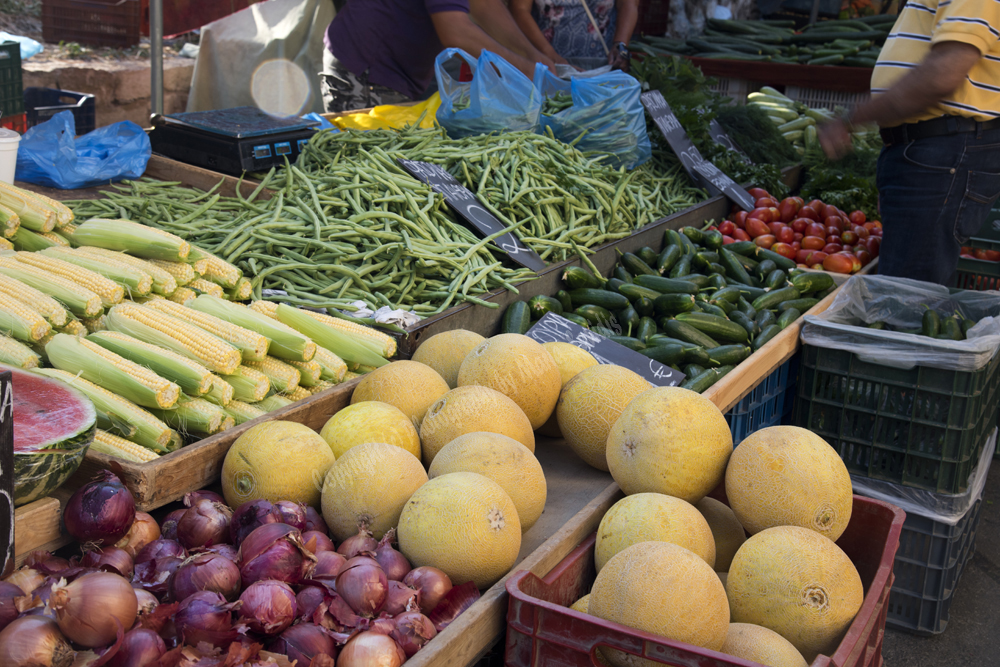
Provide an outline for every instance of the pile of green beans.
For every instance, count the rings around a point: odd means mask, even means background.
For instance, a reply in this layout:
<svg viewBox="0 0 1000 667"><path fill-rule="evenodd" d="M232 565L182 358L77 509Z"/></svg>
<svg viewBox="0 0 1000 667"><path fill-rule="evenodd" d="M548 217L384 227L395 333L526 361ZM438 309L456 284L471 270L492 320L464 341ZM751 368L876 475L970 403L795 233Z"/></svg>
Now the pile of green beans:
<svg viewBox="0 0 1000 667"><path fill-rule="evenodd" d="M551 96L546 98L542 105L541 114L545 116L552 116L573 106L573 100L571 94L561 91Z"/></svg>

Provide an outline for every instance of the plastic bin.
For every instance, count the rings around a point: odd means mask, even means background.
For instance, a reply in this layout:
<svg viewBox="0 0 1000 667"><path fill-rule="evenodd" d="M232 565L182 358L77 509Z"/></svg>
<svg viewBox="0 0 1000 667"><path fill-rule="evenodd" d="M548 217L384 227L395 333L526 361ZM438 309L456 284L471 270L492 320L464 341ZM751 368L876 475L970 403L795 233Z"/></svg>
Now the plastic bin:
<svg viewBox="0 0 1000 667"><path fill-rule="evenodd" d="M513 573L506 583L509 598L505 664L511 667L542 667L548 665L567 667L597 667L593 651L599 646L607 646L667 664L706 667L750 667L753 663L709 650L670 640L571 610L567 607L588 592L596 576L593 556L596 533L590 536L542 579L524 570ZM833 656L817 656L812 667L878 667L881 663L881 651L889 593L893 579L892 568L905 514L895 506L855 495L851 523L837 542L857 567L866 591L864 603Z"/></svg>
<svg viewBox="0 0 1000 667"><path fill-rule="evenodd" d="M997 422L1000 399L1000 354L996 356L984 367L974 373L917 366L903 370L862 361L851 352L803 344L800 355L800 369L793 423L813 431L836 448L851 473L941 493L957 494L967 490L969 476Z"/></svg>
<svg viewBox="0 0 1000 667"><path fill-rule="evenodd" d="M956 288L972 290L1000 290L1000 262L975 259L959 258L957 273ZM985 238L973 238L965 245L975 249L994 250L1000 251L1000 239L996 240ZM986 224L992 224L989 220Z"/></svg>
<svg viewBox="0 0 1000 667"><path fill-rule="evenodd" d="M49 43L74 42L82 45L126 48L138 45L140 38L140 28L142 16L140 0L109 0L105 2L98 0L42 0L42 31L44 41Z"/></svg>
<svg viewBox="0 0 1000 667"><path fill-rule="evenodd" d="M28 126L32 127L46 121L59 112L69 110L73 112L77 135L82 135L92 131L96 128L96 103L94 95L56 89L29 87L24 90L24 98Z"/></svg>
<svg viewBox="0 0 1000 667"><path fill-rule="evenodd" d="M17 42L5 41L0 44L0 110L1 118L15 117L24 113L22 72L21 63L20 46Z"/></svg>
<svg viewBox="0 0 1000 667"><path fill-rule="evenodd" d="M746 103L749 94L760 89L760 84L749 80L743 79L723 77L715 77L715 84L710 87L713 91L731 98L738 104L742 105Z"/></svg>
<svg viewBox="0 0 1000 667"><path fill-rule="evenodd" d="M788 85L785 89L785 95L791 99L813 108L825 108L833 110L839 107L850 109L870 99L869 91L859 92L846 92L807 88ZM867 70L863 68L858 68L860 77Z"/></svg>
<svg viewBox="0 0 1000 667"><path fill-rule="evenodd" d="M725 415L732 432L734 447L751 434L761 429L780 424L786 413L786 409L790 409L796 380L797 358L793 356L767 377Z"/></svg>

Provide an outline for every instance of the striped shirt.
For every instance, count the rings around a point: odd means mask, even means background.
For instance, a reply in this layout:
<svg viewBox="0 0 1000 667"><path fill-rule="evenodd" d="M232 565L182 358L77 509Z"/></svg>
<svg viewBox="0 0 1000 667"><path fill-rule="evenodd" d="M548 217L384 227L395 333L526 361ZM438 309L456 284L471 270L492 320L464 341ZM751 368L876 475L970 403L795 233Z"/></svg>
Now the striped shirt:
<svg viewBox="0 0 1000 667"><path fill-rule="evenodd" d="M953 115L969 117L982 121L1000 117L1000 0L909 0L892 29L878 59L871 81L871 91L873 96L883 93L909 70L917 66L928 54L933 44L948 41L962 42L976 47L983 56L971 69L964 83L952 94L930 109L905 121L909 123L932 119L944 115Z"/></svg>

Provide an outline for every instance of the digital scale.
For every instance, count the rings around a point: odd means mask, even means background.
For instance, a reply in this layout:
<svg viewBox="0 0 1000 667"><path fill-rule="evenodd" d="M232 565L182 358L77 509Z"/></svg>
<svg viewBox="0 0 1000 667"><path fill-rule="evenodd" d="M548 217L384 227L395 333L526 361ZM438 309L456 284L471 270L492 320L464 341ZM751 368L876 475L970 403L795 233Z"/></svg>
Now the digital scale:
<svg viewBox="0 0 1000 667"><path fill-rule="evenodd" d="M276 117L250 105L228 109L154 116L149 136L153 152L189 164L233 175L249 172L267 171L273 167L283 166L286 157L290 163L294 163L304 146L316 131L317 121L294 117Z"/></svg>

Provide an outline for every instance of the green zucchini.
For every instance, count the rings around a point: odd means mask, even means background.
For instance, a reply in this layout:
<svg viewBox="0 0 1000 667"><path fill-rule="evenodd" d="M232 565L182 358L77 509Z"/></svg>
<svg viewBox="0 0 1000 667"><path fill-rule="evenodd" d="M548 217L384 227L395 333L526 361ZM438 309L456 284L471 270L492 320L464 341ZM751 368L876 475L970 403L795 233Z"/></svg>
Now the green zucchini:
<svg viewBox="0 0 1000 667"><path fill-rule="evenodd" d="M693 257L693 253L689 254L685 254L674 264L669 273L669 278L675 279L683 277L691 273L691 266Z"/></svg>
<svg viewBox="0 0 1000 667"><path fill-rule="evenodd" d="M819 300L814 298L807 298L803 298L782 302L778 307L778 312L780 313L793 308L798 310L803 314L820 302Z"/></svg>
<svg viewBox="0 0 1000 667"><path fill-rule="evenodd" d="M752 284L752 280L745 267L738 261L733 253L726 248L719 249L720 262L726 269L728 275L738 282L745 284Z"/></svg>
<svg viewBox="0 0 1000 667"><path fill-rule="evenodd" d="M641 352L646 349L646 346L638 339L627 336L619 336L607 336L607 338L634 351Z"/></svg>
<svg viewBox="0 0 1000 667"><path fill-rule="evenodd" d="M653 300L647 297L642 297L633 302L633 306L639 314L641 316L646 317L650 316L655 312Z"/></svg>
<svg viewBox="0 0 1000 667"><path fill-rule="evenodd" d="M675 319L690 325L717 340L722 340L737 343L746 343L749 338L746 329L724 317L706 313L682 313L677 315Z"/></svg>
<svg viewBox="0 0 1000 667"><path fill-rule="evenodd" d="M708 356L722 366L729 365L737 365L746 359L751 353L750 347L743 345L724 345L707 351Z"/></svg>
<svg viewBox="0 0 1000 667"><path fill-rule="evenodd" d="M570 296L574 306L596 305L609 310L619 310L628 306L630 302L628 298L623 294L602 289L581 288L570 291Z"/></svg>
<svg viewBox="0 0 1000 667"><path fill-rule="evenodd" d="M653 289L636 284L623 284L618 287L618 292L628 298L629 301L633 303L640 298L656 299L661 293Z"/></svg>
<svg viewBox="0 0 1000 667"><path fill-rule="evenodd" d="M695 308L695 299L693 295L689 294L662 294L653 301L654 311L659 318L665 315L674 315L684 312L692 312Z"/></svg>
<svg viewBox="0 0 1000 667"><path fill-rule="evenodd" d="M555 298L559 300L562 306L564 312L572 311L572 303L569 294L566 290L560 290L556 293Z"/></svg>
<svg viewBox="0 0 1000 667"><path fill-rule="evenodd" d="M510 333L525 334L530 327L531 323L530 307L526 302L518 300L511 304L504 313L501 324L501 333Z"/></svg>
<svg viewBox="0 0 1000 667"><path fill-rule="evenodd" d="M680 246L672 245L666 245L658 258L656 265L660 275L668 274L683 254Z"/></svg>
<svg viewBox="0 0 1000 667"><path fill-rule="evenodd" d="M686 294L694 294L698 292L700 288L697 284L691 281L684 279L665 278L661 276L637 276L635 284L645 288L653 290L661 294L681 293Z"/></svg>
<svg viewBox="0 0 1000 667"><path fill-rule="evenodd" d="M655 321L650 317L645 317L645 316L640 319L640 323L635 332L635 338L645 343L650 337L654 335L657 329Z"/></svg>
<svg viewBox="0 0 1000 667"><path fill-rule="evenodd" d="M657 271L648 265L636 255L632 253L627 252L620 254L619 261L622 266L633 276L644 275L659 275Z"/></svg>
<svg viewBox="0 0 1000 667"><path fill-rule="evenodd" d="M783 302L788 300L801 298L800 292L794 286L788 286L780 289L770 291L764 295L759 297L752 302L752 306L758 311L776 308Z"/></svg>
<svg viewBox="0 0 1000 667"><path fill-rule="evenodd" d="M643 246L636 254L645 264L651 267L655 267L657 265L658 255L653 249L648 246Z"/></svg>
<svg viewBox="0 0 1000 667"><path fill-rule="evenodd" d="M773 290L781 288L788 282L786 273L781 269L776 268L767 275L763 282L765 288Z"/></svg>
<svg viewBox="0 0 1000 667"><path fill-rule="evenodd" d="M755 338L752 345L752 349L756 352L779 333L781 332L781 327L776 324L771 324L762 329L761 333Z"/></svg>
<svg viewBox="0 0 1000 667"><path fill-rule="evenodd" d="M612 321L613 317L612 313L608 310L598 305L590 304L579 306L574 310L574 314L581 316L585 319L592 325L606 325Z"/></svg>
<svg viewBox="0 0 1000 667"><path fill-rule="evenodd" d="M661 327L667 335L698 345L707 349L718 347L720 344L714 338L688 323L675 319L669 320L661 320Z"/></svg>
<svg viewBox="0 0 1000 667"><path fill-rule="evenodd" d="M586 288L599 289L603 287L605 283L603 279L596 276L581 267L573 266L565 268L562 279L571 289L577 289Z"/></svg>
<svg viewBox="0 0 1000 667"><path fill-rule="evenodd" d="M798 309L790 308L781 313L777 320L777 325L783 330L798 319L801 315L801 313Z"/></svg>
<svg viewBox="0 0 1000 667"><path fill-rule="evenodd" d="M549 312L559 315L563 314L563 307L559 300L545 295L538 295L531 298L528 302L531 318L535 320L539 319Z"/></svg>
<svg viewBox="0 0 1000 667"><path fill-rule="evenodd" d="M803 294L808 294L814 292L818 292L835 286L835 282L831 276L824 272L803 272L793 277L790 282Z"/></svg>
<svg viewBox="0 0 1000 667"><path fill-rule="evenodd" d="M571 312L564 312L563 317L568 320L578 325L588 329L590 328L590 323L588 320L581 316Z"/></svg>
<svg viewBox="0 0 1000 667"><path fill-rule="evenodd" d="M921 334L925 336L932 337L937 336L941 331L941 319L937 312L929 308L923 313L921 327Z"/></svg>
<svg viewBox="0 0 1000 667"><path fill-rule="evenodd" d="M626 270L621 265L616 265L612 272L612 277L626 283L633 283L633 276Z"/></svg>
<svg viewBox="0 0 1000 667"><path fill-rule="evenodd" d="M644 350L640 350L641 354L666 365L673 365L682 363L684 356L684 349L681 345L673 344L666 345L646 346Z"/></svg>

